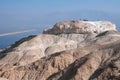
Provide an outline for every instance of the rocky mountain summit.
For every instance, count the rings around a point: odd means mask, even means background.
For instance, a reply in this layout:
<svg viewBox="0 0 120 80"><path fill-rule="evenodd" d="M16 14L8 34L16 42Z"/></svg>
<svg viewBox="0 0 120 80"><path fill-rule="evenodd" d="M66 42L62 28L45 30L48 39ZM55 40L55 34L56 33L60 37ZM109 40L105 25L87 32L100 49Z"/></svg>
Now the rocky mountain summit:
<svg viewBox="0 0 120 80"><path fill-rule="evenodd" d="M66 21L60 22L55 24L53 28L44 30L44 32L42 33L49 34L58 34L65 33L67 34L71 33L75 33L82 34L91 32L92 33L99 33L109 30L116 30L115 24L110 23L112 22L104 21L93 21L95 22L89 21L83 21L78 20L74 21Z"/></svg>
<svg viewBox="0 0 120 80"><path fill-rule="evenodd" d="M0 51L0 80L120 80L120 32L116 30L116 25L108 21L87 21L75 20L73 21L65 21L56 23L51 29L47 29L43 31L43 34L29 36L20 40L16 42L10 46Z"/></svg>

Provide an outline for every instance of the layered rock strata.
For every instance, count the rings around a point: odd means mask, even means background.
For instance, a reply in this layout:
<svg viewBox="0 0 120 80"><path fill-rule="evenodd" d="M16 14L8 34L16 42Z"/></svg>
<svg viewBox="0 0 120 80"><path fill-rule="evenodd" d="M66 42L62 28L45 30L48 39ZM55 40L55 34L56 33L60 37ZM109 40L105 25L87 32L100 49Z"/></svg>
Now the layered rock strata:
<svg viewBox="0 0 120 80"><path fill-rule="evenodd" d="M30 36L22 39L18 41L9 47L8 47L0 52L0 79L3 80L119 80L120 78L120 32L116 30L116 29L115 25L110 22L106 21L99 21L95 22L89 21L65 21L55 24L55 26L51 29L46 30L45 29L44 34L34 36Z"/></svg>

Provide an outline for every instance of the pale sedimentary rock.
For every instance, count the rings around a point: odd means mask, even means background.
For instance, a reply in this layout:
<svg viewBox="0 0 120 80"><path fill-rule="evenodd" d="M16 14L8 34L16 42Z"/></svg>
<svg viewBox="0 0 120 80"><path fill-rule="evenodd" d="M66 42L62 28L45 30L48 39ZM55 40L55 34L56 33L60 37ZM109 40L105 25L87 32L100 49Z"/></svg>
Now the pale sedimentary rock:
<svg viewBox="0 0 120 80"><path fill-rule="evenodd" d="M43 33L46 34L55 34L68 33L66 34L71 33L99 33L109 30L116 30L116 28L115 24L112 23L107 21L83 21L77 20L75 21L65 21L56 23L53 28L44 30Z"/></svg>
<svg viewBox="0 0 120 80"><path fill-rule="evenodd" d="M69 21L65 22L57 23L53 28L43 32L47 34L43 34L35 36L30 36L26 38L24 38L12 45L6 49L1 50L0 55L0 79L5 80L120 80L120 32L115 29L115 25L109 22L103 21L96 22L86 21ZM63 27L60 27L60 25L64 25L62 24L66 25ZM83 29L82 30L80 25L82 25ZM86 26L87 24L87 29L85 28ZM68 26L66 27L69 23L69 27ZM73 25L71 28L70 27L72 25Z"/></svg>

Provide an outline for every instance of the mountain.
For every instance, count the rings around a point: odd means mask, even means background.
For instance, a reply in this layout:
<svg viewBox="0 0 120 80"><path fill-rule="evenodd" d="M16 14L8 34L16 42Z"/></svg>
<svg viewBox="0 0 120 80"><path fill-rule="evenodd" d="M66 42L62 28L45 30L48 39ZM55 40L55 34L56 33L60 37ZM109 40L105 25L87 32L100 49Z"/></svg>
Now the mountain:
<svg viewBox="0 0 120 80"><path fill-rule="evenodd" d="M34 35L23 38L10 46L0 51L0 78L4 80L119 80L120 78L120 32L116 30L116 25L108 21L98 21L92 22L94 21L78 20L73 20L71 21L64 21L56 23L53 27L54 28L47 29L43 31L43 34L38 35Z"/></svg>

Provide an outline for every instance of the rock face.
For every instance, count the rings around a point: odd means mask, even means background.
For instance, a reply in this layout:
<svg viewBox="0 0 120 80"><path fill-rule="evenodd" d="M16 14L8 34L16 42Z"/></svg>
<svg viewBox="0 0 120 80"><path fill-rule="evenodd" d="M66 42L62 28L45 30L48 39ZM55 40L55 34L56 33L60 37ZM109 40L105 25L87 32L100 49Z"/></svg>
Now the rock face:
<svg viewBox="0 0 120 80"><path fill-rule="evenodd" d="M0 60L0 65L3 64L12 63L14 64L19 63L19 65L24 65L35 61L46 55L47 55L58 52L65 50L67 50L77 48L77 43L75 41L64 38L59 37L54 35L40 35L32 37L30 36L26 38L22 39L14 44L9 48L2 52L3 55L0 57L4 56L5 57ZM30 39L27 38L32 38Z"/></svg>
<svg viewBox="0 0 120 80"><path fill-rule="evenodd" d="M75 21L66 21L60 22L55 24L53 28L44 30L44 32L42 33L47 34L55 34L68 33L66 34L73 33L99 33L109 30L116 30L115 27L116 29L115 24L110 23L112 22L104 21L94 21L96 22L88 21L83 21L77 20Z"/></svg>
<svg viewBox="0 0 120 80"><path fill-rule="evenodd" d="M30 36L26 38L24 38L7 48L0 52L0 79L5 80L120 80L120 32L118 31L114 28L109 26L109 30L106 29L104 32L104 30L97 33L91 32L86 32L81 34L70 32L68 35L68 32L59 33L59 34L50 31L50 34L43 34L35 36ZM54 33L56 35L50 35ZM102 25L104 24L99 24Z"/></svg>

